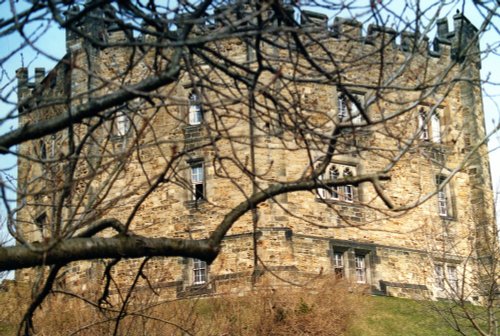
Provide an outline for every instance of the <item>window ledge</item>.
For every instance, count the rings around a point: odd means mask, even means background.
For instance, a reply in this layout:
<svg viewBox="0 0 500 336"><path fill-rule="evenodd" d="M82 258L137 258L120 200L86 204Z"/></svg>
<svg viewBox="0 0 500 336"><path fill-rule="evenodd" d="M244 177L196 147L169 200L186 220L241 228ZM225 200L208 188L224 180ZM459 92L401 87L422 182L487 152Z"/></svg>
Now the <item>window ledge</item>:
<svg viewBox="0 0 500 336"><path fill-rule="evenodd" d="M183 130L188 132L191 131L197 131L201 129L202 127L202 123L198 124L188 124L183 127Z"/></svg>
<svg viewBox="0 0 500 336"><path fill-rule="evenodd" d="M324 199L317 197L316 196L315 201L319 203L330 204L337 204L341 206L350 206L358 208L362 206L360 205L355 203L354 201L352 202L345 201L333 199Z"/></svg>
<svg viewBox="0 0 500 336"><path fill-rule="evenodd" d="M205 295L209 295L214 293L215 291L215 286L208 282L207 282L203 284L190 285L185 287L184 290L178 292L177 295L180 298L192 296Z"/></svg>
<svg viewBox="0 0 500 336"><path fill-rule="evenodd" d="M198 200L191 200L185 201L185 206L190 209L197 209L204 206L207 202L207 200L205 199L202 199Z"/></svg>
<svg viewBox="0 0 500 336"><path fill-rule="evenodd" d="M110 136L110 140L115 142L122 141L130 137L131 136L127 133L128 134L120 135L113 134Z"/></svg>

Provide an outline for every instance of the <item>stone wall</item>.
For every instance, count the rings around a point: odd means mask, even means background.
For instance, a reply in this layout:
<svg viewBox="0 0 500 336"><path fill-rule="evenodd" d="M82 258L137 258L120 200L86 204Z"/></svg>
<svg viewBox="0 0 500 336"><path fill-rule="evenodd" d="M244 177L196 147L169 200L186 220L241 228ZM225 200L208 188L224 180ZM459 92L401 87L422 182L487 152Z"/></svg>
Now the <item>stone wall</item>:
<svg viewBox="0 0 500 336"><path fill-rule="evenodd" d="M466 158L471 141L484 135L483 113L477 89L462 85L436 90L432 96L420 98L420 91L391 91L379 102L366 106L369 116L390 115L390 111L405 109L410 111L365 129L360 133L346 132L340 135L332 166L347 167L357 175L381 171L389 164L404 142L414 143L398 159L391 171L391 181L381 184L400 212L389 212L369 182L351 187L352 197L343 196L333 197L331 191L296 192L279 196L262 204L236 222L225 239L221 255L209 266L207 283L193 286L193 261L181 258L151 259L144 271L155 288L176 297L233 292L250 289L263 275L276 274L276 278L296 283L320 275L336 276L335 254L342 255L343 279L364 284L376 293L413 297L437 297L434 264L468 267L467 275L476 273L475 266L463 263L479 247L468 238L478 229L477 222L492 223L493 215L491 184L484 146L480 148L473 165L464 170L459 167ZM84 158L76 167L80 177L66 214L81 227L95 219L112 216L125 223L132 212L136 211L129 230L139 235L202 239L211 233L228 212L254 191L274 183L297 181L323 159L328 138L338 113L337 98L342 90L339 85L298 83L295 91L287 93L275 85L271 74L262 74L261 83L266 89L280 94L289 113L280 120L279 109L270 108L270 96L256 94L256 108L249 109L247 88L237 90L225 84L231 81L223 72L206 66L196 58L197 79L184 72L178 82L157 91L150 99L137 99L121 107L135 127L117 136L112 112L75 129L78 136L95 125L97 131L83 152ZM459 51L450 47L458 33L441 30L435 49L429 53L426 43L410 55L412 36L405 34L402 47L390 42L384 47L387 70L372 66L381 60L375 54L370 63L362 56L371 55L394 31L371 26L368 37L362 37L357 21L336 20L334 32L311 25L328 50L338 50L338 57L352 68L343 73L343 85L367 101L374 98L374 87L379 79L395 71L405 61L409 70L394 83L403 86L433 82L434 78L425 74L440 74ZM133 84L157 71L157 55L146 52L133 56L130 49L118 46L102 50L70 40L68 54L31 93L27 91L26 70L19 71L20 101L33 105L33 100L50 92L59 97L75 96L68 106L30 107L36 112L21 118L21 123L39 120L73 109L99 95L112 92L114 86L107 83ZM20 203L25 196L28 204L18 216L31 240L40 240L63 229L48 212L46 233L33 226L40 214L50 207L55 196L39 189L59 190L60 163L29 167L29 162L19 158L19 180L27 181L39 176L48 177L19 191ZM105 264L96 261L75 263L66 267L62 285L86 291L94 280L98 286ZM418 136L420 111L424 108L437 110L441 118L441 142L424 141ZM199 82L207 78L213 82L203 95L204 122L199 125L188 125L189 95ZM436 194L415 207L414 202L435 191L437 176L448 176L453 172L454 176L446 190L450 208L448 215L439 214ZM123 260L113 268L114 278L120 287L130 285L141 260ZM148 189L148 183L173 161L176 169L167 176L169 183L159 185L138 209L133 210L137 201ZM194 164L204 166L203 192L205 199L194 200L189 171ZM236 62L247 62L245 44L234 38L223 43L224 51ZM19 149L24 155L41 158L40 143L27 143ZM288 126L302 123L314 132L310 137L298 138ZM62 154L67 148L67 132L61 132L54 141ZM110 176L115 176L101 202L94 201ZM111 31L109 39L126 43L126 35ZM246 288L232 288L241 278L249 280ZM281 70L286 77L295 70L285 63ZM476 64L472 62L468 69L472 76L478 76ZM313 46L309 52L319 56L325 51ZM17 280L31 278L29 273L17 273ZM470 25L460 14L454 23ZM138 60L132 69L127 68L131 56ZM168 63L170 55L168 50L161 56L162 61ZM255 168L256 180L244 172ZM448 75L452 79L461 70L454 68ZM306 67L306 60L298 59L299 66ZM174 162L176 155L186 152L184 156ZM465 106L478 106L473 112ZM478 214L477 204L484 210Z"/></svg>

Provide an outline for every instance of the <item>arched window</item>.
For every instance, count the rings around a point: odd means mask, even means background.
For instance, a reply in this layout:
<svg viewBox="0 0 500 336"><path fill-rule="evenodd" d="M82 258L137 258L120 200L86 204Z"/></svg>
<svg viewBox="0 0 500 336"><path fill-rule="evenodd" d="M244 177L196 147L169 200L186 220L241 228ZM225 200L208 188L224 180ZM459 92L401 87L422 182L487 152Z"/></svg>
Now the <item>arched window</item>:
<svg viewBox="0 0 500 336"><path fill-rule="evenodd" d="M343 121L350 120L355 124L360 123L362 120L361 114L356 103L357 103L362 106L364 99L364 95L357 93L350 93L349 97L343 93L338 93L338 112L337 116L339 121ZM357 102L355 103L352 99L353 99Z"/></svg>
<svg viewBox="0 0 500 336"><path fill-rule="evenodd" d="M435 143L441 143L441 122L440 117L438 112L436 110L429 119L428 112L424 108L420 108L419 113L418 119L418 123L420 134L420 139L427 141L431 141Z"/></svg>
<svg viewBox="0 0 500 336"><path fill-rule="evenodd" d="M347 97L343 94L339 94L338 99L338 118L340 121L345 120L348 116L348 104Z"/></svg>
<svg viewBox="0 0 500 336"><path fill-rule="evenodd" d="M329 177L331 180L335 180L338 179L339 175L339 171L337 167L335 166L331 166L329 172ZM339 199L339 187L337 186L333 186L331 189L331 198L334 199Z"/></svg>
<svg viewBox="0 0 500 336"><path fill-rule="evenodd" d="M353 194L353 186L351 185L345 185L344 188L344 195L343 200L347 202L352 202L353 200L354 195ZM353 174L350 168L346 167L345 169L344 167L343 175L344 177L348 177L353 176Z"/></svg>
<svg viewBox="0 0 500 336"><path fill-rule="evenodd" d="M330 164L323 175L319 177L319 181L322 186L317 188L317 194L320 199L327 200L335 200L347 202L353 202L354 200L355 187L350 184L342 186L327 186L327 181L334 181L343 178L350 177L355 175L355 167L342 164Z"/></svg>
<svg viewBox="0 0 500 336"><path fill-rule="evenodd" d="M423 140L429 140L429 132L427 120L427 114L422 107L419 112L419 128L421 132L420 138Z"/></svg>

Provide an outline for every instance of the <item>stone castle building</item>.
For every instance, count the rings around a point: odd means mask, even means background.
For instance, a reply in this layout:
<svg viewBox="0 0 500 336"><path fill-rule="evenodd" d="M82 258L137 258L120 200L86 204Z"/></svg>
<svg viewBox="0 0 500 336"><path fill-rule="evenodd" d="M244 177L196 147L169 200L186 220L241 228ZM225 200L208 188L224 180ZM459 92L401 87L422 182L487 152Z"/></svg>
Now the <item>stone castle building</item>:
<svg viewBox="0 0 500 336"><path fill-rule="evenodd" d="M364 286L379 294L436 298L449 296L463 288L469 300L478 300L482 262L488 255L487 243L494 232L494 209L486 145L477 143L486 135L480 86L477 30L462 14L455 15L451 30L446 19L438 21L437 37L431 45L426 37L371 25L364 35L359 21L336 18L331 26L324 14L302 11L301 25L283 34L293 13L284 7L282 13L264 15L260 45L256 33L233 33L228 28L237 21L241 27L254 27L256 18L246 9L219 8L211 22L196 21L186 43L175 80L151 92L144 92L56 133L19 146L19 231L30 241L52 241L73 236L95 220L117 217L134 235L202 239L207 237L239 203L277 183L300 182L322 167L314 188L276 195L248 211L234 223L224 239L221 253L209 266L204 260L176 257L150 259L144 269L151 285L166 295L178 296L242 292L267 277L276 287L305 282L319 275L344 279ZM67 30L67 53L49 73L37 68L32 81L26 68L18 69L20 124L34 123L67 114L142 80L169 71L176 60L176 44L145 28L140 36L104 19L106 13L97 13L77 20L74 29ZM84 291L92 281L101 281L106 261L84 261L67 264L60 281L65 286ZM143 260L137 259L120 260L111 270L117 285L130 284ZM342 181L375 174L389 175L391 180L375 179L329 187L324 181ZM17 271L17 280L31 279L33 271ZM178 20L176 30L181 31L183 20ZM109 229L103 236L116 234Z"/></svg>

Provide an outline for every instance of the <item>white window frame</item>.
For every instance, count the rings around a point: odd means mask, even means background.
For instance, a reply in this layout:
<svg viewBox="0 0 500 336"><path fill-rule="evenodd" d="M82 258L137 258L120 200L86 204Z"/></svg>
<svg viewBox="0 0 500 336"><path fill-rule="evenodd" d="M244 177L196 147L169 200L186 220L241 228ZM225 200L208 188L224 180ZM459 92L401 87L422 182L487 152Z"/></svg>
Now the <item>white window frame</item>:
<svg viewBox="0 0 500 336"><path fill-rule="evenodd" d="M441 129L441 119L438 111L434 111L429 118L428 112L424 108L420 108L418 116L418 125L420 133L420 139L426 141L430 141L438 144L442 142Z"/></svg>
<svg viewBox="0 0 500 336"><path fill-rule="evenodd" d="M356 282L359 283L366 284L367 282L366 261L366 256L361 254L355 254L355 264Z"/></svg>
<svg viewBox="0 0 500 336"><path fill-rule="evenodd" d="M353 185L346 185L344 186L321 187L317 189L317 193L319 198L325 200L344 201L342 202L353 203L354 201L354 197L355 189ZM320 183L325 180L334 180L337 178L342 177L355 176L356 170L355 166L337 163L331 163L327 168L324 174L318 178Z"/></svg>
<svg viewBox="0 0 500 336"><path fill-rule="evenodd" d="M57 139L55 134L52 134L50 138L50 156L52 159L56 157L56 151Z"/></svg>
<svg viewBox="0 0 500 336"><path fill-rule="evenodd" d="M439 116L437 113L433 113L431 117L431 130L432 142L437 143L441 143L441 124Z"/></svg>
<svg viewBox="0 0 500 336"><path fill-rule="evenodd" d="M445 284L444 269L442 264L436 264L435 266L434 264L435 282L436 288L440 290L444 290L445 286L443 285Z"/></svg>
<svg viewBox="0 0 500 336"><path fill-rule="evenodd" d="M363 120L360 112L356 104L345 94L339 91L338 90L337 101L337 117L340 121L351 120L353 124L359 123ZM350 93L358 103L362 105L364 101L364 94Z"/></svg>
<svg viewBox="0 0 500 336"><path fill-rule="evenodd" d="M458 269L457 265L444 263L434 264L435 284L438 291L443 291L447 290L452 295L459 290Z"/></svg>
<svg viewBox="0 0 500 336"><path fill-rule="evenodd" d="M458 280L457 267L454 265L447 265L446 268L448 284L450 288L453 292L457 292L458 288Z"/></svg>
<svg viewBox="0 0 500 336"><path fill-rule="evenodd" d="M438 212L439 216L448 218L452 216L451 200L450 181L441 188L437 190L437 200ZM445 176L439 175L436 178L436 187L439 188L441 184L446 178Z"/></svg>
<svg viewBox="0 0 500 336"><path fill-rule="evenodd" d="M331 165L329 168L329 178L333 180L338 179L340 175L340 173L336 165ZM334 200L338 200L340 199L339 186L334 186L330 188L330 198Z"/></svg>
<svg viewBox="0 0 500 336"><path fill-rule="evenodd" d="M449 215L448 210L448 200L446 195L446 191L442 189L441 188L438 192L437 196L438 200L438 212L441 217L446 217Z"/></svg>
<svg viewBox="0 0 500 336"><path fill-rule="evenodd" d="M420 139L426 141L430 140L428 124L427 119L427 114L426 112L422 107L419 111L418 119L419 123L418 124L420 132Z"/></svg>
<svg viewBox="0 0 500 336"><path fill-rule="evenodd" d="M198 201L206 199L205 181L204 162L197 162L190 165L191 192L191 199L194 201ZM201 194L199 191L201 187Z"/></svg>
<svg viewBox="0 0 500 336"><path fill-rule="evenodd" d="M327 190L323 187L319 187L317 190L317 195L320 199L324 200L326 198L326 194ZM323 176L321 175L319 176L318 177L318 181L321 186L322 184Z"/></svg>
<svg viewBox="0 0 500 336"><path fill-rule="evenodd" d="M130 120L128 116L125 112L119 111L115 117L114 120L113 130L113 134L117 137L122 138L127 136L127 135L130 130Z"/></svg>
<svg viewBox="0 0 500 336"><path fill-rule="evenodd" d="M194 258L192 261L193 279L193 285L199 285L206 284L208 279L208 266L206 262L202 260Z"/></svg>
<svg viewBox="0 0 500 336"><path fill-rule="evenodd" d="M343 201L347 202L352 203L354 199L354 189L353 185L345 185L343 189L344 189ZM347 166L345 166L343 172L343 176L346 177L353 176L353 173L349 166L348 168Z"/></svg>
<svg viewBox="0 0 500 336"><path fill-rule="evenodd" d="M338 111L337 116L340 121L341 121L345 120L348 116L349 115L348 110L348 99L346 95L342 93L339 93L338 96L337 100L338 104Z"/></svg>
<svg viewBox="0 0 500 336"><path fill-rule="evenodd" d="M332 254L333 262L334 274L337 279L344 278L345 278L345 267L344 256L344 252L337 251L333 251L333 256Z"/></svg>
<svg viewBox="0 0 500 336"><path fill-rule="evenodd" d="M203 119L203 115L202 108L199 97L196 93L192 92L189 97L189 115L188 117L189 121L189 125L199 125L202 123Z"/></svg>

